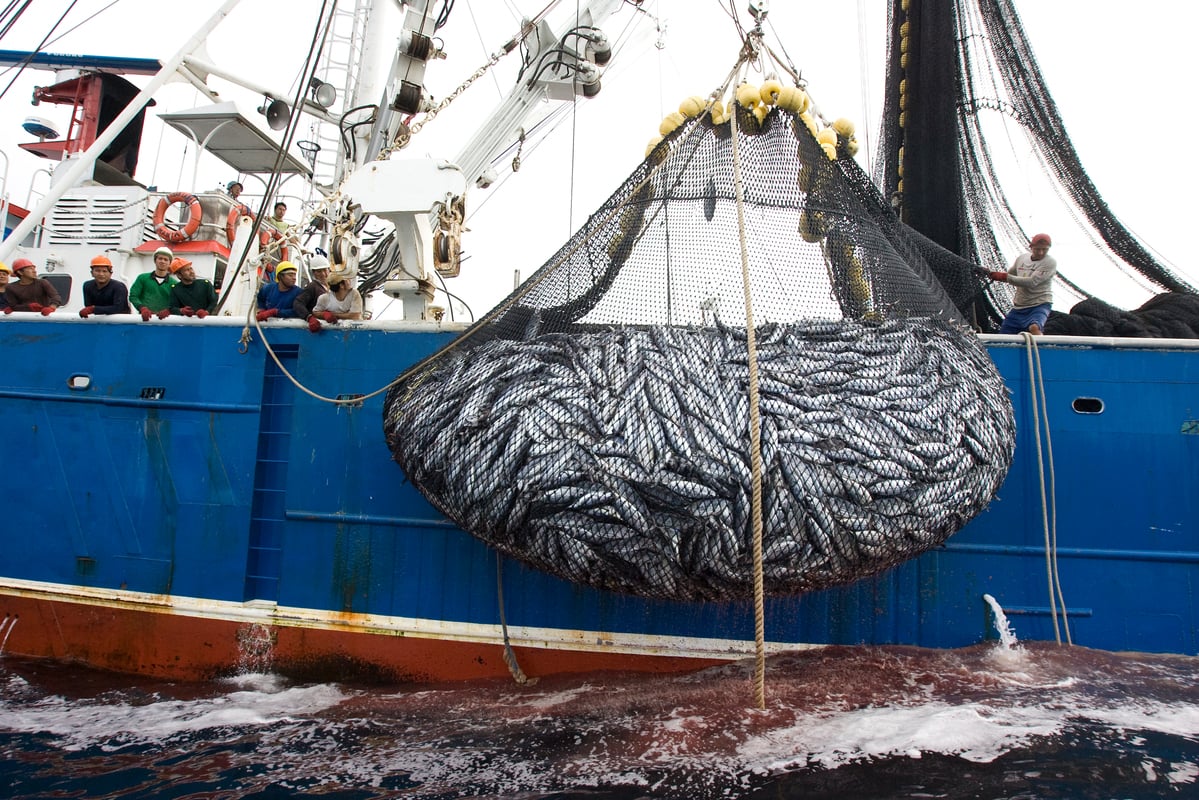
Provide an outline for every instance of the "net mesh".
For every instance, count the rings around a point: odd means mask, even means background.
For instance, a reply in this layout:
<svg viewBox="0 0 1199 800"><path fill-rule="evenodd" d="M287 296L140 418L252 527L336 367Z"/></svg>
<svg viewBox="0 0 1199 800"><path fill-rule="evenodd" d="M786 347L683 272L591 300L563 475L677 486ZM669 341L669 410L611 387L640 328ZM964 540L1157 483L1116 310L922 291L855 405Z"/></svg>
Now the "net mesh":
<svg viewBox="0 0 1199 800"><path fill-rule="evenodd" d="M1007 174L1009 188L1027 183L1027 175L1004 172L1002 156L1010 150L1025 150L1083 232L1110 263L1111 272L1126 276L1134 288L1194 295L1196 290L1177 269L1155 257L1115 215L1084 168L1043 76L1013 0L891 0L889 56L879 147L878 178L902 209L903 219L930 233L934 223L956 220L951 237L947 231L936 240L973 262L994 270L1006 269L1011 259L1003 253L1024 248L1033 232L1024 228L1003 183ZM953 295L958 307L983 332L995 332L1012 303L1008 287L995 284L984 291ZM1095 265L1063 264L1054 280L1070 294L1085 299L1093 297L1086 287ZM1087 322L1069 322L1059 332L1090 333ZM1153 334L1153 325L1139 330Z"/></svg>
<svg viewBox="0 0 1199 800"><path fill-rule="evenodd" d="M989 502L1010 465L1014 436L1011 405L1000 378L948 293L981 291L967 263L902 230L864 174L845 156L845 135L833 146L807 113L734 105L717 124L707 112L685 119L571 239L517 291L445 349L406 372L388 394L383 421L388 443L409 478L435 506L467 531L513 557L569 580L615 591L686 600L742 598L752 596L752 520L764 522L763 582L770 595L810 591L871 575L941 543ZM750 417L761 417L762 504L752 503ZM760 397L752 409L748 389L750 359L757 363ZM746 285L757 342L748 348Z"/></svg>

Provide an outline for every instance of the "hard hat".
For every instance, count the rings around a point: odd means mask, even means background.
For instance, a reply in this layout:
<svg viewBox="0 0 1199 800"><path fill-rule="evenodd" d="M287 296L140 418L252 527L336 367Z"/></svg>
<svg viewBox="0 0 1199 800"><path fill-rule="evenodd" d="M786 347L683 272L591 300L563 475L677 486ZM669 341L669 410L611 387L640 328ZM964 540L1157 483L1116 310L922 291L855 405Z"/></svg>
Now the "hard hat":
<svg viewBox="0 0 1199 800"><path fill-rule="evenodd" d="M90 262L91 267L95 267L100 266L107 267L111 270L112 266L113 266L111 261L106 255L96 255Z"/></svg>
<svg viewBox="0 0 1199 800"><path fill-rule="evenodd" d="M166 255L170 259L174 259L173 251L165 246L160 246L154 253L155 258L159 255Z"/></svg>
<svg viewBox="0 0 1199 800"><path fill-rule="evenodd" d="M3 262L0 262L0 272L3 272L7 274L11 274L12 270L8 265Z"/></svg>
<svg viewBox="0 0 1199 800"><path fill-rule="evenodd" d="M309 271L314 271L320 269L329 270L329 259L324 255L318 253L309 257L308 262Z"/></svg>
<svg viewBox="0 0 1199 800"><path fill-rule="evenodd" d="M227 185L227 190L231 192L234 186L240 187L244 189L243 185L240 181L232 180Z"/></svg>
<svg viewBox="0 0 1199 800"><path fill-rule="evenodd" d="M26 258L17 258L12 265L12 269L15 273L25 268L37 266L32 261Z"/></svg>
<svg viewBox="0 0 1199 800"><path fill-rule="evenodd" d="M1031 238L1030 246L1034 247L1040 245L1051 246L1051 240L1048 234L1042 233L1038 233Z"/></svg>
<svg viewBox="0 0 1199 800"><path fill-rule="evenodd" d="M191 266L192 262L183 258L175 257L170 266L170 272L173 274L185 267Z"/></svg>
<svg viewBox="0 0 1199 800"><path fill-rule="evenodd" d="M289 261L283 261L278 264L275 271L276 276L288 271L297 271L297 266L293 263Z"/></svg>

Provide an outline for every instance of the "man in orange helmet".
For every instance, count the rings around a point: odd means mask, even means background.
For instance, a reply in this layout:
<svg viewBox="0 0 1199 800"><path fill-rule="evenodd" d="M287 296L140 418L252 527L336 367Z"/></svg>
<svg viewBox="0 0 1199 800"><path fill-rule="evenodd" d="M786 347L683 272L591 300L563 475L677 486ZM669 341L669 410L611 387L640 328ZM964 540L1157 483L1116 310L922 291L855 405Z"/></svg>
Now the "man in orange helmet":
<svg viewBox="0 0 1199 800"><path fill-rule="evenodd" d="M37 277L37 269L33 262L26 258L17 258L12 265L12 270L19 279L18 283L9 283L6 293L10 309L14 311L30 311L39 312L46 316L54 312L62 303L61 297L49 281Z"/></svg>
<svg viewBox="0 0 1199 800"><path fill-rule="evenodd" d="M102 315L129 314L130 310L127 287L121 282L112 279L113 264L106 255L99 255L90 260L92 279L83 284L83 295L85 306L79 312L79 316L86 319L93 314Z"/></svg>
<svg viewBox="0 0 1199 800"><path fill-rule="evenodd" d="M196 277L194 267L191 261L176 257L172 262L171 271L180 281L171 288L170 297L170 309L172 314L190 317L195 316L202 319L215 311L218 299L213 286L209 281Z"/></svg>

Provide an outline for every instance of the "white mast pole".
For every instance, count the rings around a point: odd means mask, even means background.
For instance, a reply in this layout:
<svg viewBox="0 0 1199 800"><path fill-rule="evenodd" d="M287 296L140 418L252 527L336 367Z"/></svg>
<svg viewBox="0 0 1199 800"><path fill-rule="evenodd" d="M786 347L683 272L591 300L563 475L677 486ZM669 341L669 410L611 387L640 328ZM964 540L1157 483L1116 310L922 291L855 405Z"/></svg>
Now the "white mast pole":
<svg viewBox="0 0 1199 800"><path fill-rule="evenodd" d="M164 63L162 68L154 77L98 137L55 184L39 203L0 245L0 261L7 261L16 247L40 222L62 196L77 183L94 164L102 152L125 128L150 100L155 92L173 76L187 55L199 46L241 0L226 0L219 10L202 26L191 37L171 59Z"/></svg>

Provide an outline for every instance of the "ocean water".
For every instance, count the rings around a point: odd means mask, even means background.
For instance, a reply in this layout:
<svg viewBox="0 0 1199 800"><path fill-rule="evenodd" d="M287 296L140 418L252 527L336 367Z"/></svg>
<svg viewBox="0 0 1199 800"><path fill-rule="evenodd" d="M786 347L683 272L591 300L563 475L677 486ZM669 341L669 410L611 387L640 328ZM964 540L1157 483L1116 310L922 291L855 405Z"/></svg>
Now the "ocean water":
<svg viewBox="0 0 1199 800"><path fill-rule="evenodd" d="M1142 798L1199 796L1199 662L1197 658L1105 653L1084 648L1007 641L947 652L914 648L836 647L771 657L766 668L767 709L754 709L750 661L672 677L604 673L544 680L526 688L503 681L448 685L365 686L291 683L277 676L256 673L205 685L158 682L12 658L0 659L0 796L26 798L587 798L591 800L664 798Z"/></svg>

